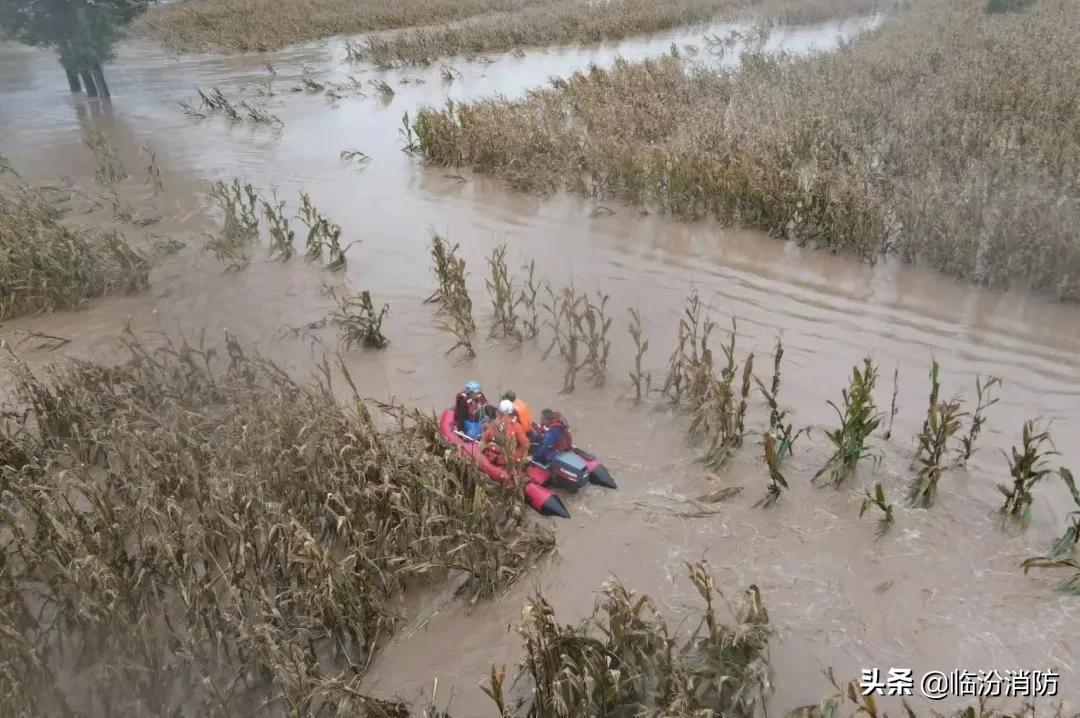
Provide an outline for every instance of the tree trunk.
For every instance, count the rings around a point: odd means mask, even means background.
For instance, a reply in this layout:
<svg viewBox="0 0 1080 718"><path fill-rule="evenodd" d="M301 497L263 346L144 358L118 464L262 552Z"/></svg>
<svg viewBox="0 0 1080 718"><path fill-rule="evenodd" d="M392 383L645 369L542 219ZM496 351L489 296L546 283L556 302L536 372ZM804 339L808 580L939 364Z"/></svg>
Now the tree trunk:
<svg viewBox="0 0 1080 718"><path fill-rule="evenodd" d="M102 67L99 63L95 63L92 72L98 91L100 97L105 98L109 98L111 95L107 84L105 78Z"/></svg>
<svg viewBox="0 0 1080 718"><path fill-rule="evenodd" d="M80 73L88 97L97 97L98 95L97 88L91 73L89 70L81 70Z"/></svg>
<svg viewBox="0 0 1080 718"><path fill-rule="evenodd" d="M78 73L71 69L64 67L69 84L70 90L71 92L76 93L81 92L81 85Z"/></svg>

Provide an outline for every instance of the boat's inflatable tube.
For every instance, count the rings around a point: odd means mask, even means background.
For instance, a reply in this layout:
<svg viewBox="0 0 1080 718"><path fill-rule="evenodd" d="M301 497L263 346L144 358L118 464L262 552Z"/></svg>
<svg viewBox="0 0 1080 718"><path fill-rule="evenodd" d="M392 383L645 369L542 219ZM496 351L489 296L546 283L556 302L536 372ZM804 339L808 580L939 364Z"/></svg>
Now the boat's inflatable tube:
<svg viewBox="0 0 1080 718"><path fill-rule="evenodd" d="M458 448L460 454L471 459L480 471L505 486L511 485L511 479L506 469L495 464L488 459L481 450L480 442L471 439L455 429L453 409L448 409L441 415L439 424L440 432L445 438ZM551 490L532 480L527 480L523 488L524 496L527 504L542 514L571 518L569 513L557 495Z"/></svg>
<svg viewBox="0 0 1080 718"><path fill-rule="evenodd" d="M589 474L589 479L591 483L611 489L616 489L617 485L605 467L597 462L597 465L593 468Z"/></svg>

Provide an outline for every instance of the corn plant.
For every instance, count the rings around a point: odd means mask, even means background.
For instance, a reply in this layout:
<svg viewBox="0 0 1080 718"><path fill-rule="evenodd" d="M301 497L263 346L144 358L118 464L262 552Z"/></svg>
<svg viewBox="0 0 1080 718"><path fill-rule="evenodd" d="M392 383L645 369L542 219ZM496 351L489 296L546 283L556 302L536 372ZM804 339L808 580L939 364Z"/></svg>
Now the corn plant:
<svg viewBox="0 0 1080 718"><path fill-rule="evenodd" d="M282 121L275 115L261 108L251 106L247 102L241 101L239 105L244 113L242 117L248 121L257 124L264 124L283 125Z"/></svg>
<svg viewBox="0 0 1080 718"><path fill-rule="evenodd" d="M1056 542L1047 555L1032 557L1024 561L1023 566L1025 574L1032 568L1058 568L1073 569L1075 573L1072 577L1067 579L1059 586L1059 590L1080 595L1080 562L1076 562L1076 549L1080 542L1080 494L1071 471L1064 466L1057 471L1067 487L1074 502L1075 509L1066 516L1068 524L1062 537Z"/></svg>
<svg viewBox="0 0 1080 718"><path fill-rule="evenodd" d="M212 184L209 191L210 198L217 204L223 215L223 223L222 238L225 243L237 246L247 245L258 237L259 227L257 212L258 196L251 184L247 183L241 186L239 179L234 179L230 185L218 180Z"/></svg>
<svg viewBox="0 0 1080 718"><path fill-rule="evenodd" d="M83 141L93 153L96 161L95 176L97 183L103 186L111 187L129 176L118 155L115 147L109 142L107 137L101 131L94 131Z"/></svg>
<svg viewBox="0 0 1080 718"><path fill-rule="evenodd" d="M519 447L516 439L510 431L504 430L506 425L501 425L494 433L491 441L503 463L509 478L504 487L513 496L521 495L522 488L526 480L523 469L527 462L527 458L518 456ZM521 503L515 503L516 508L514 512L506 517L507 524L518 527L524 519Z"/></svg>
<svg viewBox="0 0 1080 718"><path fill-rule="evenodd" d="M402 150L408 154L412 154L420 149L419 138L415 135L412 124L411 126L408 113L407 111L403 114L401 126L399 129L399 135L403 145Z"/></svg>
<svg viewBox="0 0 1080 718"><path fill-rule="evenodd" d="M748 399L751 389L753 374L753 351L744 360L739 396L739 402L736 412L734 434L737 438L736 446L740 446L746 435L745 419L748 407ZM735 324L733 319L732 335L735 330Z"/></svg>
<svg viewBox="0 0 1080 718"><path fill-rule="evenodd" d="M775 437L778 441L776 453L778 465L783 462L784 458L793 454L793 446L798 437L803 434L809 434L811 427L804 427L794 431L792 422L787 421L787 412L780 408L777 398L781 382L781 365L784 352L782 338L778 337L773 354L773 373L770 385L767 389L763 382L755 376L754 380L770 409L769 426L767 433Z"/></svg>
<svg viewBox="0 0 1080 718"><path fill-rule="evenodd" d="M929 408L926 423L918 438L919 447L916 461L919 469L918 475L910 487L908 497L911 505L925 508L931 507L936 499L938 483L942 474L946 468L947 448L948 441L960 431L962 420L966 413L962 411L960 401L955 397L948 401L941 401Z"/></svg>
<svg viewBox="0 0 1080 718"><path fill-rule="evenodd" d="M1071 576L1063 580L1058 586L1058 590L1068 594L1080 596L1080 560L1073 558L1067 558L1054 560L1042 557L1026 559L1022 564L1025 574L1032 568L1046 568L1065 569L1073 572Z"/></svg>
<svg viewBox="0 0 1080 718"><path fill-rule="evenodd" d="M842 687L834 676L834 668L830 667L823 672L835 692L815 705L803 706L791 712L787 718L820 718L844 715L840 710L848 703L855 707L850 716L867 716L867 718L887 718L886 714L878 708L874 692L866 693L858 681L850 681ZM1002 716L993 716L977 714L972 710L959 713L954 718L964 717L969 718L1006 718ZM905 699L902 704L907 711L908 716L914 715Z"/></svg>
<svg viewBox="0 0 1080 718"><path fill-rule="evenodd" d="M701 353L697 359L696 369L691 369L688 390L693 394L702 393L689 428L690 437L710 442L702 459L703 463L714 469L721 468L742 444L746 434L745 419L752 376L753 354L748 355L742 367L740 388L737 392L734 383L739 374L738 363L735 357L737 326L733 318L728 344L721 346L725 359L719 378L713 376L711 353L706 344L712 323L706 321L701 338Z"/></svg>
<svg viewBox="0 0 1080 718"><path fill-rule="evenodd" d="M345 47L346 55L345 60L348 62L361 62L364 58L364 53L363 48L360 42L346 39L345 42Z"/></svg>
<svg viewBox="0 0 1080 718"><path fill-rule="evenodd" d="M496 670L496 665L492 664L487 685L481 684L480 688L495 704L500 718L510 718L513 714L511 711L511 704L507 699L504 685L506 677L506 669L505 664Z"/></svg>
<svg viewBox="0 0 1080 718"><path fill-rule="evenodd" d="M466 281L467 274L465 260L457 254L460 244L450 245L448 240L433 232L430 253L438 285L437 290L425 301L440 303L440 312L463 309L461 313L468 318L467 324L471 331L475 331L475 325L472 321L472 303L468 293Z"/></svg>
<svg viewBox="0 0 1080 718"><path fill-rule="evenodd" d="M1058 590L1080 596L1080 562L1076 557L1076 549L1080 542L1080 494L1071 471L1065 467L1061 467L1058 473L1067 486L1076 508L1068 514L1067 519L1069 523L1063 535L1055 544L1048 555L1029 558L1022 563L1025 574L1032 568L1054 568L1067 569L1073 572L1071 576L1063 580L1058 586Z"/></svg>
<svg viewBox="0 0 1080 718"><path fill-rule="evenodd" d="M609 296L597 291L597 299L593 303L585 294L582 318L583 338L587 350L584 362L590 373L590 376L595 386L602 386L605 381L607 366L611 345L608 335L612 320L606 313L606 308Z"/></svg>
<svg viewBox="0 0 1080 718"><path fill-rule="evenodd" d="M294 87L294 92L299 92L320 93L326 90L325 84L309 77L301 77L301 85Z"/></svg>
<svg viewBox="0 0 1080 718"><path fill-rule="evenodd" d="M764 440L764 455L770 478L770 483L766 495L755 504L755 508L768 508L776 503L780 498L783 490L790 488L780 469L781 459L779 447L781 443L773 433L766 433Z"/></svg>
<svg viewBox="0 0 1080 718"><path fill-rule="evenodd" d="M843 410L831 401L827 402L837 413L840 423L839 427L826 433L835 450L826 463L815 475L811 481L816 482L824 477L827 484L838 486L853 474L859 461L873 454L866 442L880 424L882 418L874 402L873 393L878 374L872 360L868 357L863 360L862 370L857 366L853 368L849 387L842 391Z"/></svg>
<svg viewBox="0 0 1080 718"><path fill-rule="evenodd" d="M223 237L209 233L204 233L205 239L202 249L203 252L213 255L216 260L225 265L227 271L236 272L244 269L251 263L246 247L227 241Z"/></svg>
<svg viewBox="0 0 1080 718"><path fill-rule="evenodd" d="M985 422L985 411L998 402L999 398L992 396L991 392L996 385L1000 389L1002 382L998 377L991 376L983 383L981 376L977 376L976 382L977 396L976 408L972 416L968 433L961 438L961 445L957 462L961 464L966 464L977 450L975 445Z"/></svg>
<svg viewBox="0 0 1080 718"><path fill-rule="evenodd" d="M1065 532L1052 549L1050 554L1051 558L1061 558L1072 554L1080 543L1080 493L1070 469L1061 466L1057 472L1069 490L1074 503L1074 510L1067 515L1068 526Z"/></svg>
<svg viewBox="0 0 1080 718"><path fill-rule="evenodd" d="M562 297L561 293L557 293L546 279L543 284L543 290L547 297L547 301L541 300L541 307L547 316L542 322L552 330L552 339L542 354L542 358L546 360L553 350L560 345L560 340L564 333L564 314L561 302Z"/></svg>
<svg viewBox="0 0 1080 718"><path fill-rule="evenodd" d="M938 406L941 386L940 379L940 366L933 358L930 373L930 383L931 385L928 406L929 407L927 417L924 421L923 429L923 433L926 433L932 416L934 407Z"/></svg>
<svg viewBox="0 0 1080 718"><path fill-rule="evenodd" d="M242 186L237 178L230 185L220 180L212 184L209 191L210 198L217 204L223 215L223 225L220 234L206 233L203 251L212 254L220 262L224 263L229 271L238 271L244 269L249 263L248 251L251 245L258 236L259 222L256 212L259 199L250 182Z"/></svg>
<svg viewBox="0 0 1080 718"><path fill-rule="evenodd" d="M922 430L917 439L918 446L915 461L919 470L918 475L909 488L908 499L913 506L928 508L932 506L936 498L938 483L947 463L948 443L960 431L962 420L966 413L961 411L961 401L956 397L947 401L939 401L940 393L940 366L934 359L930 372L931 388L927 413Z"/></svg>
<svg viewBox="0 0 1080 718"><path fill-rule="evenodd" d="M726 425L734 414L735 398L733 383L736 373L736 362L734 356L735 334L730 334L729 345L722 347L728 362L721 370L719 379L714 373L713 356L709 341L715 324L706 318L700 334L688 325L686 331L689 343L697 339L699 346L691 345L691 351L683 357L685 369L685 394L695 402L691 422L688 428L688 436L694 442L710 441L726 432Z"/></svg>
<svg viewBox="0 0 1080 718"><path fill-rule="evenodd" d="M459 348L464 350L469 359L476 356L472 341L476 328L472 315L472 302L467 290L465 260L457 255L458 245L450 245L448 240L433 232L430 253L438 285L434 293L425 301L439 303L438 313L442 319L440 327L455 336L458 342L445 353L449 354Z"/></svg>
<svg viewBox="0 0 1080 718"><path fill-rule="evenodd" d="M669 358L667 371L664 384L661 391L663 395L669 397L672 403L677 405L681 402L687 381L687 366L685 360L686 345L689 337L684 325L680 322L678 326L677 344Z"/></svg>
<svg viewBox="0 0 1080 718"><path fill-rule="evenodd" d="M342 230L340 226L331 222L314 206L308 193L301 191L300 213L298 217L308 229L305 245L305 258L309 261L321 261L325 251L326 257L325 268L330 271L338 271L345 268L346 264L345 254L355 241L342 249L340 241Z"/></svg>
<svg viewBox="0 0 1080 718"><path fill-rule="evenodd" d="M459 348L463 350L467 358L473 358L477 355L472 340L475 333L475 328L471 321L471 317L465 315L460 305L455 304L452 311L443 316L439 326L443 330L453 335L457 342L443 354L449 355Z"/></svg>
<svg viewBox="0 0 1080 718"><path fill-rule="evenodd" d="M347 266L346 253L355 241L344 247L343 248L340 241L342 230L339 225L323 220L323 235L327 249L327 262L324 268L329 271L341 271Z"/></svg>
<svg viewBox="0 0 1080 718"><path fill-rule="evenodd" d="M114 188L113 188L101 197L110 205L113 218L125 222L133 222L135 219L135 210L133 206L124 202Z"/></svg>
<svg viewBox="0 0 1080 718"><path fill-rule="evenodd" d="M530 339L535 338L539 333L541 325L537 308L537 299L541 286L535 275L535 260L530 260L521 267L525 273L525 281L520 293L518 301L524 309L525 315L521 318L524 330L524 337Z"/></svg>
<svg viewBox="0 0 1080 718"><path fill-rule="evenodd" d="M890 404L889 417L889 421L887 429L884 435L886 441L891 438L894 419L898 413L899 407L897 403L898 393L899 362L894 370L893 385L893 391Z"/></svg>
<svg viewBox="0 0 1080 718"><path fill-rule="evenodd" d="M370 161L371 157L367 154L357 149L348 149L340 152L339 157L342 161L355 161L359 163L365 163Z"/></svg>
<svg viewBox="0 0 1080 718"><path fill-rule="evenodd" d="M295 252L294 243L294 233L291 229L284 210L285 204L284 200L278 200L275 192L273 205L262 199L263 213L269 228L269 244L268 251L271 256L278 255L284 261L291 259Z"/></svg>
<svg viewBox="0 0 1080 718"><path fill-rule="evenodd" d="M510 274L506 260L506 243L495 246L487 260L491 275L491 279L485 279L485 283L492 301L494 315L491 336L503 336L521 341L524 337L518 328L517 306L521 298L515 289L513 278Z"/></svg>
<svg viewBox="0 0 1080 718"><path fill-rule="evenodd" d="M376 80L373 79L368 82L380 95L384 102L388 102L393 98L396 93L392 87L382 79ZM405 122L407 125L407 112Z"/></svg>
<svg viewBox="0 0 1080 718"><path fill-rule="evenodd" d="M389 342L382 332L383 322L390 309L389 304L384 304L380 310L376 311L370 292L366 290L361 291L352 296L338 295L335 289L329 287L328 292L338 306L326 317L339 327L339 342L347 348L358 346L369 348L384 348Z"/></svg>
<svg viewBox="0 0 1080 718"><path fill-rule="evenodd" d="M308 229L308 233L305 242L305 258L309 261L321 261L324 249L321 235L323 218L311 201L310 196L305 192L301 192L300 214L297 216Z"/></svg>
<svg viewBox="0 0 1080 718"><path fill-rule="evenodd" d="M635 346L634 366L630 373L630 378L635 390L635 402L640 403L648 394L651 388L651 372L644 369L644 357L648 349L648 340L644 336L640 313L638 309L633 308L629 310L630 319L628 329Z"/></svg>
<svg viewBox="0 0 1080 718"><path fill-rule="evenodd" d="M276 93L274 92L273 85L273 77L261 78L257 83L258 88L257 90L257 94L262 97L274 97Z"/></svg>
<svg viewBox="0 0 1080 718"><path fill-rule="evenodd" d="M1025 529L1030 522L1033 487L1042 479L1054 473L1047 465L1047 458L1058 453L1053 449L1053 443L1047 428L1042 428L1036 420L1029 420L1024 423L1022 431L1022 441L1020 451L1015 446L1011 450L1011 456L1006 455L1013 482L1012 487L999 483L998 488L1005 497L1005 502L1001 510L1004 518L1018 522Z"/></svg>
<svg viewBox="0 0 1080 718"><path fill-rule="evenodd" d="M723 715L748 718L766 709L772 677L768 661L768 643L773 634L759 589L751 584L738 608L728 606L736 623L730 626L721 623L717 614L718 599L723 600L705 564L688 564L690 579L705 603L699 625L690 637L679 642L648 596L637 596L615 581L604 586L591 618L578 627L559 625L552 605L541 595L534 596L524 610L521 632L526 654L516 680L528 681L528 704L516 706L505 693L506 672L492 667L487 685L483 687L503 718L568 718L587 715Z"/></svg>
<svg viewBox="0 0 1080 718"><path fill-rule="evenodd" d="M197 93L199 97L199 103L198 107L186 102L179 103L187 114L198 119L204 118L211 114L219 114L232 121L239 121L243 118L240 113L218 88L214 87L209 93L197 88Z"/></svg>
<svg viewBox="0 0 1080 718"><path fill-rule="evenodd" d="M885 493L882 486L879 482L875 484L873 494L868 490L865 491L865 497L861 505L859 514L860 518L873 506L882 512L876 536L880 539L890 529L894 521L893 508L891 504L887 503Z"/></svg>
<svg viewBox="0 0 1080 718"><path fill-rule="evenodd" d="M576 388L576 378L579 371L590 363L590 358L581 359L580 352L582 344L587 342L585 326L585 305L588 299L570 284L557 294L549 284L545 283L545 291L548 296L547 303L541 305L550 317L548 324L553 333L552 341L543 355L545 359L555 347L559 348L559 353L566 365L562 393L572 393Z"/></svg>
<svg viewBox="0 0 1080 718"><path fill-rule="evenodd" d="M140 148L140 152L147 156L148 162L146 169L147 176L146 183L152 187L155 194L160 193L164 188L161 176L161 172L157 160L156 153L144 146Z"/></svg>
<svg viewBox="0 0 1080 718"><path fill-rule="evenodd" d="M696 289L688 296L682 323L685 327L690 351L683 359L686 373L685 393L691 401L702 402L709 393L713 375L713 356L708 344L710 336L716 325L709 317L703 314L703 307ZM734 331L730 337L732 351L734 347ZM733 358L729 357L732 366Z"/></svg>
<svg viewBox="0 0 1080 718"><path fill-rule="evenodd" d="M669 359L668 370L662 390L662 394L670 398L673 404L679 404L685 395L695 401L701 401L708 390L713 371L712 362L712 354L708 347L708 339L715 325L712 321L703 316L702 305L697 290L692 290L687 299L683 314L678 325L677 344Z"/></svg>
<svg viewBox="0 0 1080 718"><path fill-rule="evenodd" d="M231 122L238 122L247 121L257 124L282 124L281 120L274 115L260 108L253 107L244 101L235 104L228 99L219 88L215 87L208 93L197 88L199 99L198 106L185 102L179 103L185 113L197 119L202 119L212 114L223 116Z"/></svg>

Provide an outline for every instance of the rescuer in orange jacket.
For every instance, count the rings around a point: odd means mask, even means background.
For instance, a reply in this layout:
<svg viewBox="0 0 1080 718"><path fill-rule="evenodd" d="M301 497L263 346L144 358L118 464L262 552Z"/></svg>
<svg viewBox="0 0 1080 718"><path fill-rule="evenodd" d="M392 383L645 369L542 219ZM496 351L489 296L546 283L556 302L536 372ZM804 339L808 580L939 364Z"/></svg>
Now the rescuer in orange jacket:
<svg viewBox="0 0 1080 718"><path fill-rule="evenodd" d="M498 465L506 465L506 460L503 452L505 446L513 446L513 456L517 462L522 461L527 454L530 445L528 437L523 427L514 417L514 409L513 402L504 398L499 405L499 415L487 425L482 436L485 455L494 463Z"/></svg>
<svg viewBox="0 0 1080 718"><path fill-rule="evenodd" d="M516 415L518 421L526 432L532 431L532 419L531 410L525 402L517 397L516 393L512 390L507 390L501 398L512 401Z"/></svg>

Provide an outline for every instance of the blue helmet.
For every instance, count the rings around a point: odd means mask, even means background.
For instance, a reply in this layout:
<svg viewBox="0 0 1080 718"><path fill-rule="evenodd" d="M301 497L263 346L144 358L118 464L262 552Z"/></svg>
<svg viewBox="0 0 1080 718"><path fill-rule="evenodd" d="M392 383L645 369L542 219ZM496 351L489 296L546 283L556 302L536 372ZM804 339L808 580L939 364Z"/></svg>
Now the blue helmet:
<svg viewBox="0 0 1080 718"><path fill-rule="evenodd" d="M475 393L481 391L481 387L479 383L475 381L468 381L465 385L465 393Z"/></svg>

